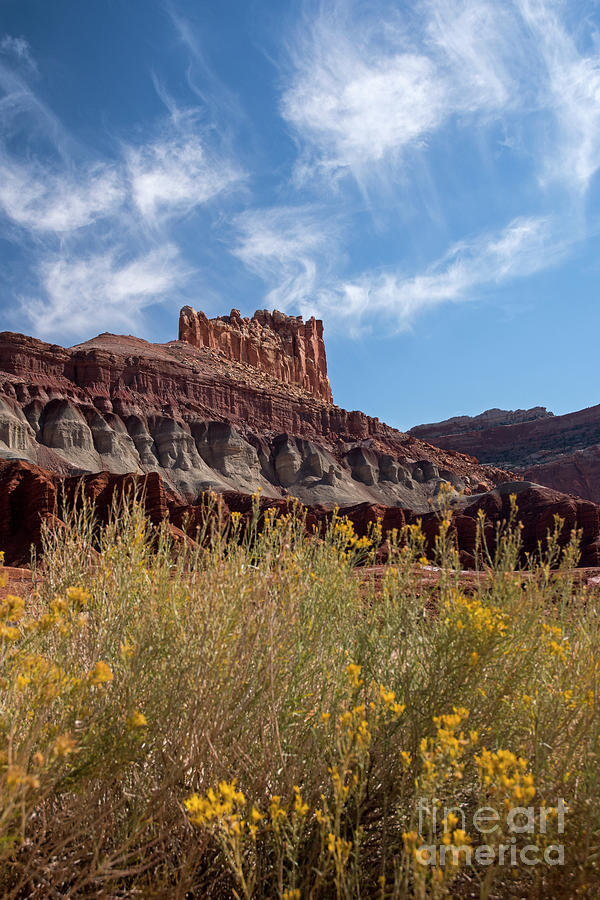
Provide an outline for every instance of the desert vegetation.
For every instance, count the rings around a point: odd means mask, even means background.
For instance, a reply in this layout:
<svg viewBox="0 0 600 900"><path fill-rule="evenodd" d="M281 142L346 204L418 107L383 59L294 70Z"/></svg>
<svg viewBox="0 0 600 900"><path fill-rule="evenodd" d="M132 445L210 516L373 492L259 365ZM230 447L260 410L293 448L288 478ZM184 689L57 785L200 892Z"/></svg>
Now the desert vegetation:
<svg viewBox="0 0 600 900"><path fill-rule="evenodd" d="M195 543L174 543L167 528L153 529L135 498L116 506L110 523L100 528L86 502L44 533L43 579L32 598L7 597L0 606L1 670L0 890L5 897L181 897L374 898L599 896L600 596L573 581L578 535L560 551L557 530L521 570L518 516L500 526L495 554L478 544L482 578L476 589L462 590L444 510L434 556L442 569L439 585L424 591L418 571L426 563L424 538L417 525L387 536L388 559L376 583L367 568L384 536L376 522L368 537L358 538L349 522L334 516L325 533L307 536L301 513L223 517L213 505ZM494 830L482 833L473 827L473 815L484 807L498 812ZM531 830L508 828L507 815L518 806L527 809ZM536 864L522 860L525 845L537 846ZM492 861L474 851L485 843Z"/></svg>

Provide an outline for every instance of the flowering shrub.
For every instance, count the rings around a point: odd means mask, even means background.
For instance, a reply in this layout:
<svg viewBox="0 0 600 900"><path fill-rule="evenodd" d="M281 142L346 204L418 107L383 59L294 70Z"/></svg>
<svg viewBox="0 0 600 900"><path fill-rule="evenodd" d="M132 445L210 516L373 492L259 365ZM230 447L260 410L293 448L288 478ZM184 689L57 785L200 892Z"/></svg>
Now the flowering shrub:
<svg viewBox="0 0 600 900"><path fill-rule="evenodd" d="M87 896L302 897L599 896L600 882L596 862L600 840L600 711L597 698L600 667L600 604L596 592L575 584L566 569L575 555L571 544L563 563L552 539L548 545L552 568L542 550L526 574L513 572L520 537L516 520L505 527L481 585L467 593L458 586L449 529L444 526L437 549L448 565L438 587L425 597L419 575L426 544L418 525L385 537L378 522L365 539L357 537L350 522L335 516L326 534L308 536L298 513L227 520L216 510L196 544L174 546L165 527L157 534L135 501L116 510L112 523L99 530L86 506L60 527L45 530L45 571L32 598L6 596L0 603L0 892L7 897ZM502 817L486 844L495 851L510 840L511 811L521 807L542 850L562 840L565 855L561 866L483 863L473 816L484 806ZM389 560L377 587L357 570L386 538ZM563 798L566 826L558 818Z"/></svg>

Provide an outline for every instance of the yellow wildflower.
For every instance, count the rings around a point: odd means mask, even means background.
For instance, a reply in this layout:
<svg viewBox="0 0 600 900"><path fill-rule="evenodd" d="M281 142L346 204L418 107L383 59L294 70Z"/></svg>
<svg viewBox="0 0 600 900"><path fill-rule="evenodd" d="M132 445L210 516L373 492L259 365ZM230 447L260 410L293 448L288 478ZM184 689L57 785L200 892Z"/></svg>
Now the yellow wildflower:
<svg viewBox="0 0 600 900"><path fill-rule="evenodd" d="M111 682L113 679L113 674L110 668L105 661L100 660L91 672L90 675L92 685L98 685Z"/></svg>
<svg viewBox="0 0 600 900"><path fill-rule="evenodd" d="M301 817L305 817L309 809L308 804L302 801L300 789L298 786L294 786L295 799L294 802L294 810L297 815Z"/></svg>
<svg viewBox="0 0 600 900"><path fill-rule="evenodd" d="M346 672L352 687L358 688L362 684L362 680L360 678L360 674L363 668L359 665L354 663L349 663L346 667Z"/></svg>
<svg viewBox="0 0 600 900"><path fill-rule="evenodd" d="M71 754L76 749L76 742L69 733L65 733L57 738L52 749L52 756L56 758L62 758Z"/></svg>
<svg viewBox="0 0 600 900"><path fill-rule="evenodd" d="M138 711L134 711L128 718L127 723L129 728L132 729L140 728L148 725L146 716L142 712Z"/></svg>
<svg viewBox="0 0 600 900"><path fill-rule="evenodd" d="M66 592L68 602L77 610L79 610L88 604L90 597L89 592L79 587L69 587Z"/></svg>

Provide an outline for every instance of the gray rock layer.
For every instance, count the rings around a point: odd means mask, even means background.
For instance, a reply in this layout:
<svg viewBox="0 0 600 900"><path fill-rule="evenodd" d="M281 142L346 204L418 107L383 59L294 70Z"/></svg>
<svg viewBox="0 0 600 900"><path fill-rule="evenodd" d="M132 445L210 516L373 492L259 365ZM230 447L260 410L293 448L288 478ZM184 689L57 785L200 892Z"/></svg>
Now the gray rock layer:
<svg viewBox="0 0 600 900"><path fill-rule="evenodd" d="M227 422L204 420L187 423L168 417L130 415L125 421L114 413L102 413L94 407L82 410L63 399L41 403L37 401L25 410L0 399L0 458L21 458L40 465L47 464L49 457L62 463L58 468L71 473L108 471L121 474L128 472L159 472L170 487L187 499L196 499L205 490L235 490L252 493L260 489L266 496L294 495L307 504L321 504L328 507L366 501L403 506L425 511L444 479L459 491L466 486L453 472L441 471L426 459L402 464L387 453L378 452L369 440L349 445L340 458L309 440L285 434L266 440L258 435L243 435Z"/></svg>

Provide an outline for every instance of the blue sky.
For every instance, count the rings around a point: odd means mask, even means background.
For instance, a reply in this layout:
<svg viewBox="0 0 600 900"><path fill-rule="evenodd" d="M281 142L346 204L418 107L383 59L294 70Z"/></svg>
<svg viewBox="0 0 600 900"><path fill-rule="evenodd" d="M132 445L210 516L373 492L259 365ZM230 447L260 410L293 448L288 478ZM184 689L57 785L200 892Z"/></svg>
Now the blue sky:
<svg viewBox="0 0 600 900"><path fill-rule="evenodd" d="M300 2L241 0L0 0L0 325L69 346L105 330L163 341L176 337L178 309L187 302L211 315L268 307L324 318L333 395L339 406L362 409L400 428L496 406L515 408L541 404L559 414L600 402L597 386L599 323L600 13L597 2L543 0L421 0L417 2Z"/></svg>

